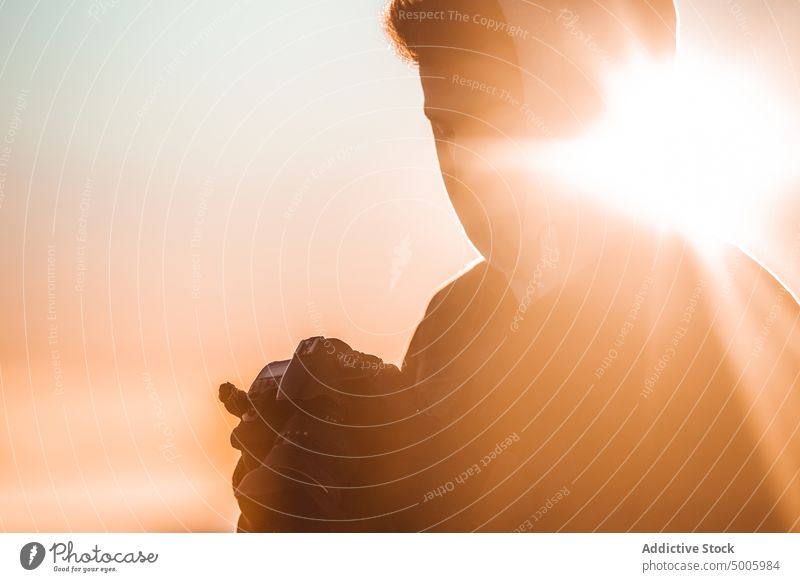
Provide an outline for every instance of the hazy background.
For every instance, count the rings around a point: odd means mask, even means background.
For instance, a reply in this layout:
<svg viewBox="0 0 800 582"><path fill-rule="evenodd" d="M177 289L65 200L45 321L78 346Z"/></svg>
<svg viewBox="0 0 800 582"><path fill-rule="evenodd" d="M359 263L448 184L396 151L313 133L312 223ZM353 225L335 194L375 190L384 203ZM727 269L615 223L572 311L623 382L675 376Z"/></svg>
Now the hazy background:
<svg viewBox="0 0 800 582"><path fill-rule="evenodd" d="M396 61L378 25L381 0L321 1L298 0L172 2L16 0L0 2L0 391L0 530L230 531L238 512L229 485L236 457L227 440L233 420L216 401L216 386L227 379L245 388L265 362L288 357L299 340L312 335L340 336L358 349L398 362L433 290L475 257L445 200L414 69ZM681 2L684 50L710 52L726 62L753 66L782 99L800 105L800 3L791 0ZM800 201L790 184L785 191L763 193L763 215L751 217L740 238L796 290L800 289Z"/></svg>

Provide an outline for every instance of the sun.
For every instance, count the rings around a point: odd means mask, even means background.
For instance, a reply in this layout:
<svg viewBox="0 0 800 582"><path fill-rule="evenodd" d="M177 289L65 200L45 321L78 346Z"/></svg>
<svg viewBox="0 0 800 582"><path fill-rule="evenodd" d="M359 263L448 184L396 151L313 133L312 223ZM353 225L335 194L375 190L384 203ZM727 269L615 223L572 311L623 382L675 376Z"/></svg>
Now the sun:
<svg viewBox="0 0 800 582"><path fill-rule="evenodd" d="M678 228L693 238L719 238L737 243L756 227L758 209L797 179L800 172L800 124L793 110L779 98L757 71L695 56L666 64L637 59L632 65L608 77L606 88L606 116L579 138L549 146L536 152L542 165L560 181L647 220Z"/></svg>

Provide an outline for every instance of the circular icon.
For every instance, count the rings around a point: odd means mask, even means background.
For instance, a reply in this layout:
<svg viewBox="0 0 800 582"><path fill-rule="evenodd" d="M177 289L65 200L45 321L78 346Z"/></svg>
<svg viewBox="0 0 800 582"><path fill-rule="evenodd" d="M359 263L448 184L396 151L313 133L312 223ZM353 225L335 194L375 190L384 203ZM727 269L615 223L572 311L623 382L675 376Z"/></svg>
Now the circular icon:
<svg viewBox="0 0 800 582"><path fill-rule="evenodd" d="M30 542L23 546L20 552L20 562L23 568L27 570L32 570L41 565L45 557L45 549L43 545L37 542Z"/></svg>

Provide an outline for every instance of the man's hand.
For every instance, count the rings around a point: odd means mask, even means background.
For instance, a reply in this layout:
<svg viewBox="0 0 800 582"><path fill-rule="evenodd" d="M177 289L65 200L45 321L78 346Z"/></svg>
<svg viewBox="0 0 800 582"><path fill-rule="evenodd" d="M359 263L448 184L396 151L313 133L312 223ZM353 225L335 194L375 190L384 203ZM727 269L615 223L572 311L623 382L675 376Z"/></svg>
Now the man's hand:
<svg viewBox="0 0 800 582"><path fill-rule="evenodd" d="M252 404L247 394L243 391L236 388L236 386L228 382L219 385L219 398L229 413L240 418L252 408Z"/></svg>

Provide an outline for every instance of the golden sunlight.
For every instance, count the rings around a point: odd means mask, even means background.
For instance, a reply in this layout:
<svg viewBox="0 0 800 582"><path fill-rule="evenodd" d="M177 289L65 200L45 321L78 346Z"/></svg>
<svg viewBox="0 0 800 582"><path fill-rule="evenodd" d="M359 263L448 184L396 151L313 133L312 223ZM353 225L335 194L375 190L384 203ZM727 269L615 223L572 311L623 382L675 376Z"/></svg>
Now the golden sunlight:
<svg viewBox="0 0 800 582"><path fill-rule="evenodd" d="M734 69L719 61L682 58L674 66L641 61L611 77L607 89L607 116L578 139L536 149L535 154L545 172L578 189L600 197L637 216L681 229L694 238L718 237L735 242L755 226L755 213L771 197L775 197L800 174L800 126L796 113L775 94L758 72L738 66Z"/></svg>

